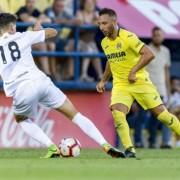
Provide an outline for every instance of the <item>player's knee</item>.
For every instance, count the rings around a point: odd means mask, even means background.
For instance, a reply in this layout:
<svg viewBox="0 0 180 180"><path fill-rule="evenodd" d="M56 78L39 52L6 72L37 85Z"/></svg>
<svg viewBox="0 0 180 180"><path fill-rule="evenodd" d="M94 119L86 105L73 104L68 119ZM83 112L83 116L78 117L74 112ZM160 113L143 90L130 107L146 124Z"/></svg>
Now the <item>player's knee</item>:
<svg viewBox="0 0 180 180"><path fill-rule="evenodd" d="M19 123L27 119L27 117L22 115L17 115L15 114L14 116L17 123Z"/></svg>
<svg viewBox="0 0 180 180"><path fill-rule="evenodd" d="M151 110L156 117L158 117L163 111L167 110L165 106L163 104L161 105L160 105L152 109Z"/></svg>
<svg viewBox="0 0 180 180"><path fill-rule="evenodd" d="M68 119L72 120L78 112L74 106L69 99L66 99L64 103L58 108L56 108L56 110L64 114Z"/></svg>
<svg viewBox="0 0 180 180"><path fill-rule="evenodd" d="M116 110L112 110L112 113L114 121L115 127L118 127L123 125L126 120L126 114L123 112Z"/></svg>
<svg viewBox="0 0 180 180"><path fill-rule="evenodd" d="M126 115L127 114L129 110L128 107L122 104L113 104L115 105L111 105L110 109L111 111L115 111L116 110L125 114Z"/></svg>

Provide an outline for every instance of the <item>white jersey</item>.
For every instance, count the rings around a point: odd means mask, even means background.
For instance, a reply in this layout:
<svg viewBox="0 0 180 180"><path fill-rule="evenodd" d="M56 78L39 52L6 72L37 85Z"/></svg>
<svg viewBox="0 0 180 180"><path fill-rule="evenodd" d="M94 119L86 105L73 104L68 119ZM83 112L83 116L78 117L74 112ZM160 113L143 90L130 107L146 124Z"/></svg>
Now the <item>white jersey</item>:
<svg viewBox="0 0 180 180"><path fill-rule="evenodd" d="M180 107L180 92L175 92L175 93L171 95L169 101L168 105L170 109Z"/></svg>
<svg viewBox="0 0 180 180"><path fill-rule="evenodd" d="M160 50L156 50L158 49L151 43L149 46L149 47L155 55L155 56L154 60L147 65L147 69L150 75L150 78L155 86L156 86L158 91L163 98L165 100L167 96L166 77L165 72L165 67L170 67L171 63L170 52L168 48L162 45L160 46Z"/></svg>
<svg viewBox="0 0 180 180"><path fill-rule="evenodd" d="M32 45L37 43L42 42L45 40L45 32L46 31L43 30L39 31L28 31L21 33L17 32L14 34L10 34L6 33L2 36L0 38L0 74L2 78L6 95L7 96L13 96L15 91L16 90L18 85L24 81L29 80L33 80L38 78L41 76L46 76L43 72L38 69L34 62L31 52L32 51L31 47Z"/></svg>

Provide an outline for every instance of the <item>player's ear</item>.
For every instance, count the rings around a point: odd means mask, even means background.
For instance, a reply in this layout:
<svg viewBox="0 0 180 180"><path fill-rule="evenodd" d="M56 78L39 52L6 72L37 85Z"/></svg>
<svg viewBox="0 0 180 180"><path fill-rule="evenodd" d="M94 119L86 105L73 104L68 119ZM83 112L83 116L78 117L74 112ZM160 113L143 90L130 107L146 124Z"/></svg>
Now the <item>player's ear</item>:
<svg viewBox="0 0 180 180"><path fill-rule="evenodd" d="M112 21L113 27L116 27L117 25L118 24L114 21Z"/></svg>
<svg viewBox="0 0 180 180"><path fill-rule="evenodd" d="M115 18L113 16L112 23L114 27L117 25L117 22Z"/></svg>
<svg viewBox="0 0 180 180"><path fill-rule="evenodd" d="M16 31L16 24L15 23L11 23L9 26L10 33L15 33Z"/></svg>

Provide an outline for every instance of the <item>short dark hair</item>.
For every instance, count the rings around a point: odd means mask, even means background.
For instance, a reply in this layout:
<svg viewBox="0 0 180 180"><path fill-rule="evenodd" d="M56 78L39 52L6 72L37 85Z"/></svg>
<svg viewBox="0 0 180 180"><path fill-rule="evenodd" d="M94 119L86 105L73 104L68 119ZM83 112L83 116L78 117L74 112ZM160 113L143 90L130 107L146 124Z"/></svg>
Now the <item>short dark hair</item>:
<svg viewBox="0 0 180 180"><path fill-rule="evenodd" d="M112 9L108 8L104 8L99 11L99 16L107 14L108 15L113 17L117 17L117 16L116 12Z"/></svg>
<svg viewBox="0 0 180 180"><path fill-rule="evenodd" d="M156 26L154 28L153 26L152 33L154 33L156 31L162 31L162 29L160 27Z"/></svg>
<svg viewBox="0 0 180 180"><path fill-rule="evenodd" d="M4 28L5 27L11 23L16 23L17 19L15 15L8 13L0 13L0 28Z"/></svg>

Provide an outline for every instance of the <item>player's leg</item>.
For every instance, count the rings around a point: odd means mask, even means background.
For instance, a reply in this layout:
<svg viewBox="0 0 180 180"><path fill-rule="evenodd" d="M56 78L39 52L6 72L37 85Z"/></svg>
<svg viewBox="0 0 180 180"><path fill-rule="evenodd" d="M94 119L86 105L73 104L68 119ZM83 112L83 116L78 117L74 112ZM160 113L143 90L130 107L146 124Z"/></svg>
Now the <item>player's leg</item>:
<svg viewBox="0 0 180 180"><path fill-rule="evenodd" d="M150 110L154 113L158 120L159 120L172 130L174 132L178 135L180 135L180 122L179 120L175 115L171 114L163 104L159 105L151 109Z"/></svg>
<svg viewBox="0 0 180 180"><path fill-rule="evenodd" d="M105 139L101 133L90 119L83 115L79 112L76 109L69 99L67 98L63 104L58 108L56 108L56 110L62 113L74 123L78 126L79 126L82 131L91 138L99 144L107 153L113 157L126 157L123 155L125 154L121 152L112 147Z"/></svg>
<svg viewBox="0 0 180 180"><path fill-rule="evenodd" d="M91 121L79 112L77 111L71 102L67 97L65 101L60 107L56 108L56 110L64 114L68 119L72 120L72 122L79 126L83 131L85 133L89 136L99 144L103 146L103 144L106 144L107 142Z"/></svg>
<svg viewBox="0 0 180 180"><path fill-rule="evenodd" d="M178 135L180 135L180 123L177 117L170 113L163 104L163 103L159 94L155 88L151 85L148 85L144 86L144 92L147 92L145 93L133 93L134 98L135 98L140 105L146 110L147 109L151 110L153 113L157 118L159 120L163 123ZM143 90L143 87L140 88Z"/></svg>
<svg viewBox="0 0 180 180"><path fill-rule="evenodd" d="M45 146L48 147L48 152L46 156L46 158L48 158L59 155L60 154L59 150L49 137L45 134L41 128L34 123L30 117L35 117L36 113L37 113L38 95L38 90L35 88L36 86L36 81L35 81L31 83L25 83L19 87L18 88L16 91L15 95L13 98L13 106L15 118L16 122L20 125L23 131L28 135ZM39 81L37 82L38 84L39 82Z"/></svg>
<svg viewBox="0 0 180 180"><path fill-rule="evenodd" d="M127 157L135 157L135 149L134 149L130 135L130 131L129 126L127 121L126 116L129 111L129 109L126 105L118 103L111 106L111 109L113 117L116 130L121 140L121 142L123 146L125 149L125 153Z"/></svg>
<svg viewBox="0 0 180 180"><path fill-rule="evenodd" d="M21 126L22 130L29 136L43 145L48 148L48 152L47 153L44 157L44 158L48 158L59 157L60 153L58 148L57 147L52 141L43 131L43 130L32 121L31 118L29 118L25 116L15 114L15 118L17 123Z"/></svg>
<svg viewBox="0 0 180 180"><path fill-rule="evenodd" d="M115 157L124 157L124 153L120 152L120 151L115 149L107 143L107 142L101 133L92 122L91 120L86 117L76 110L76 109L68 98L64 95L62 91L55 87L52 82L49 82L49 84L47 88L48 89L41 100L40 99L40 103L48 107L50 107L62 113L69 119L78 126L79 126L82 131L91 138L95 141L106 150L106 152Z"/></svg>
<svg viewBox="0 0 180 180"><path fill-rule="evenodd" d="M116 130L121 140L121 142L124 148L125 148L125 152L127 157L135 157L135 149L134 149L130 135L129 125L128 124L126 118L126 116L129 111L134 100L130 93L129 94L128 90L124 89L124 87L113 87L111 99L111 109L113 117Z"/></svg>

